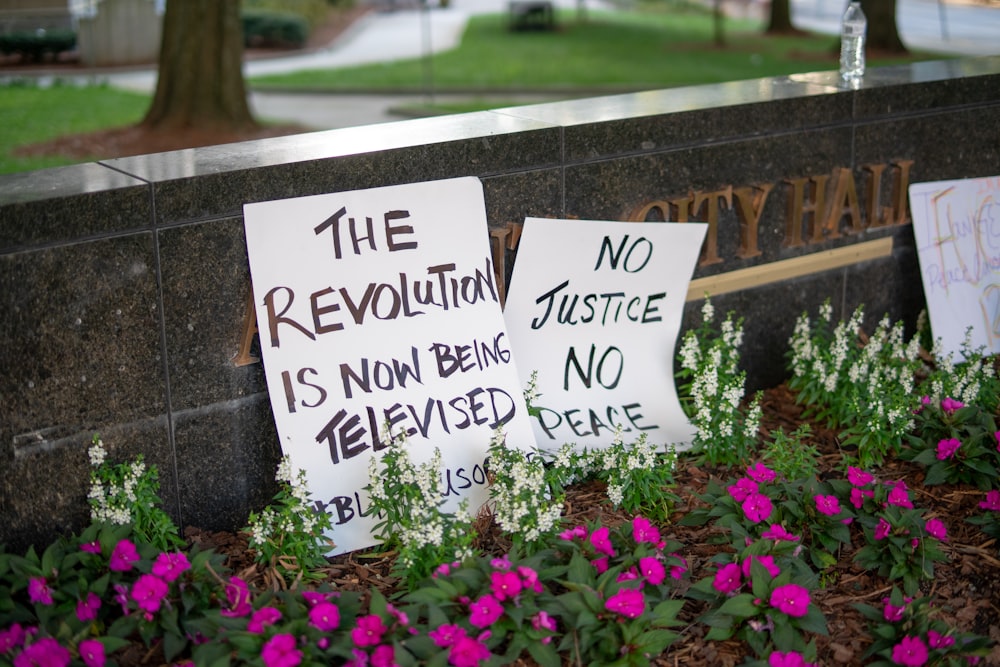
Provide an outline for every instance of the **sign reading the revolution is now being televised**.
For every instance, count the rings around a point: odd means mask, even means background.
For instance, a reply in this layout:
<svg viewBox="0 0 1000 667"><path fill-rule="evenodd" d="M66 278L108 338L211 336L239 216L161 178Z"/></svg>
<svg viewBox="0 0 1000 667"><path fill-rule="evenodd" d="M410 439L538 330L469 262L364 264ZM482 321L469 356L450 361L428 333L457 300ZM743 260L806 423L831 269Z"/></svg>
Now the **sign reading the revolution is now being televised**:
<svg viewBox="0 0 1000 667"><path fill-rule="evenodd" d="M484 460L493 430L502 427L511 443L529 448L535 443L504 323L490 251L482 187L477 178L462 178L249 204L244 207L246 236L264 367L279 439L294 468L305 470L312 498L326 506L334 524L335 553L372 546L375 520L366 495L369 459L387 446L383 428L406 432L412 460L419 463L430 459L435 448L442 450L444 490L449 498L469 497L473 509L487 499Z"/></svg>
<svg viewBox="0 0 1000 667"><path fill-rule="evenodd" d="M1000 353L1000 175L993 177L912 184L909 191L913 227L933 337L940 340L943 352L961 357L966 334L970 333L971 352L983 347L988 353Z"/></svg>
<svg viewBox="0 0 1000 667"><path fill-rule="evenodd" d="M504 313L523 384L536 372L540 413L532 422L538 446L549 451L569 442L582 446L607 446L613 442L619 425L627 442L646 433L649 443L687 445L695 433L680 405L673 379L673 358L689 284L708 226L700 223L633 223L526 218Z"/></svg>

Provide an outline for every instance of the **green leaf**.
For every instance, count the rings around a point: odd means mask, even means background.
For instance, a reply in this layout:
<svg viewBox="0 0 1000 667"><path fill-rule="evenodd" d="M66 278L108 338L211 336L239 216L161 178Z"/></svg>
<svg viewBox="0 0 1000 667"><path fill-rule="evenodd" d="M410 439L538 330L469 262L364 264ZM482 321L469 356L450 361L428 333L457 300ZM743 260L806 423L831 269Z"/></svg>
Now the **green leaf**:
<svg viewBox="0 0 1000 667"><path fill-rule="evenodd" d="M748 593L742 593L727 599L719 609L720 613L727 614L739 618L749 618L758 614L759 610L758 606L754 604L755 597Z"/></svg>
<svg viewBox="0 0 1000 667"><path fill-rule="evenodd" d="M544 644L538 641L529 643L528 647L528 651L532 658L542 667L560 667L562 660L552 643Z"/></svg>

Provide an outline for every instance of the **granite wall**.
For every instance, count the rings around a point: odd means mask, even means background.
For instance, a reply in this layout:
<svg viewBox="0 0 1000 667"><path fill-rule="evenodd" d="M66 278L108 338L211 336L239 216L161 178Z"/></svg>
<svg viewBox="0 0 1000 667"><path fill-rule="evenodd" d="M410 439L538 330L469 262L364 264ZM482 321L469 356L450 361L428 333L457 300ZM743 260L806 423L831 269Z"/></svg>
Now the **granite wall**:
<svg viewBox="0 0 1000 667"><path fill-rule="evenodd" d="M179 524L214 529L236 529L270 498L279 451L261 364L240 362L255 350L241 350L250 283L241 207L249 202L471 175L484 182L488 218L506 274L516 260L516 227L525 216L649 221L711 218L714 226L694 278L697 286L805 257L807 268L774 282L744 282L712 297L719 313L733 310L746 318L745 362L754 388L776 384L785 377L783 356L795 317L831 298L838 319L865 303L870 325L884 313L912 324L924 303L904 194L906 182L990 176L1000 171L1000 56L874 69L857 91L841 87L834 72L655 91L409 121L100 162L0 177L0 541L18 548L85 525L87 518L88 443L97 432L117 459L141 454L159 469L164 506ZM830 264L829 257L875 247L859 261ZM685 322L697 322L699 299L689 301Z"/></svg>

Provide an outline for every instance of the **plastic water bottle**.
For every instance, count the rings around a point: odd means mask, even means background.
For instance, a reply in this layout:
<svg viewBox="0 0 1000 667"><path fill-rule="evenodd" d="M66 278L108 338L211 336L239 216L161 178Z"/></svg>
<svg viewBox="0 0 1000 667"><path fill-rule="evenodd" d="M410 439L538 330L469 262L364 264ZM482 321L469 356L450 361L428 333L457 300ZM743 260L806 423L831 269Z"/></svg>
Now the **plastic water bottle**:
<svg viewBox="0 0 1000 667"><path fill-rule="evenodd" d="M847 82L858 82L865 74L865 45L867 22L859 1L851 1L844 15L842 21L840 65L840 77Z"/></svg>

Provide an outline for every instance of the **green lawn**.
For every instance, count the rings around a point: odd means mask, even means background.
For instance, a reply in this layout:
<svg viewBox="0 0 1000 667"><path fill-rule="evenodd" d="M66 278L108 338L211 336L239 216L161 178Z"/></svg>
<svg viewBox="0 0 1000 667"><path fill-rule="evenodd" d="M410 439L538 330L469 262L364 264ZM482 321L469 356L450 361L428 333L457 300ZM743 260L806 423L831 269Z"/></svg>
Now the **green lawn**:
<svg viewBox="0 0 1000 667"><path fill-rule="evenodd" d="M836 37L817 35L786 37L765 36L759 23L726 19L725 24L726 47L720 48L713 44L713 23L709 14L695 10L665 13L641 12L589 12L586 22L578 22L575 11L560 12L557 32L510 32L505 15L474 16L459 48L431 57L434 91L570 90L629 90L720 82L834 69L838 68ZM412 60L333 70L319 70L254 78L251 84L271 89L304 88L335 91L397 89L421 91L425 80L425 59ZM873 66L915 59L873 60Z"/></svg>
<svg viewBox="0 0 1000 667"><path fill-rule="evenodd" d="M473 17L460 47L434 56L432 66L434 91L469 91L469 101L414 111L448 113L515 105L503 96L516 90L541 91L559 98L581 97L605 92L691 85L835 69L837 42L832 36L766 37L757 23L727 19L725 23L726 47L713 45L713 20L704 10L685 9L673 3L668 11L590 12L582 23L573 11L558 14L558 31L521 33L508 31L506 14ZM0 87L0 173L30 170L78 162L73 158L13 156L14 148L65 135L133 124L140 120L149 103L149 96L105 87L76 87L63 84L41 89L24 83ZM305 72L252 79L253 86L322 89L332 91L365 90L424 90L426 61L416 60L344 69ZM871 61L872 67L930 57L917 55L904 59Z"/></svg>
<svg viewBox="0 0 1000 667"><path fill-rule="evenodd" d="M60 85L44 88L26 84L16 84L0 87L0 173L20 172L80 162L79 159L60 157L20 157L12 154L16 147L40 142L62 136L133 124L141 120L150 100L150 96L98 86L81 87Z"/></svg>

